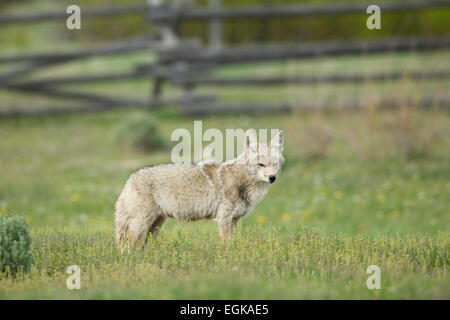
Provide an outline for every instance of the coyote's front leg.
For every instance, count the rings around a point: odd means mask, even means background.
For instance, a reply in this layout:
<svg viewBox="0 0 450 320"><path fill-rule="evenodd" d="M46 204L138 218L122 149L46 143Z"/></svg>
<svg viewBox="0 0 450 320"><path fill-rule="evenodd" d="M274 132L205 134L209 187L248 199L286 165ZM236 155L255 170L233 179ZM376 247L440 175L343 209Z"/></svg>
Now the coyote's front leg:
<svg viewBox="0 0 450 320"><path fill-rule="evenodd" d="M222 240L226 242L227 241L231 238L234 229L235 223L233 223L232 207L229 205L224 205L219 208L219 210L217 216L217 220L219 229L219 233Z"/></svg>

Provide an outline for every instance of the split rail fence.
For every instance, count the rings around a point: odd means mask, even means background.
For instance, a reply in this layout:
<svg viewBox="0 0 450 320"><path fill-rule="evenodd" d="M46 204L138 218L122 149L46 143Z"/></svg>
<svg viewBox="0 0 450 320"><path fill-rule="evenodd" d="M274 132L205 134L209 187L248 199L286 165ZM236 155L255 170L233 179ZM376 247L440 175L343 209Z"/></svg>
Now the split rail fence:
<svg viewBox="0 0 450 320"><path fill-rule="evenodd" d="M264 103L252 104L248 103L236 104L222 102L213 94L196 94L194 89L200 86L268 86L292 84L307 85L322 83L356 83L367 80L374 81L398 80L407 77L414 80L450 78L450 70L415 72L407 74L397 72L367 75L363 74L316 76L236 77L217 77L210 72L225 65L271 61L296 60L347 55L370 55L389 52L444 50L450 49L450 35L432 38L394 38L366 41L335 41L312 43L230 46L223 46L221 36L221 20L226 19L289 17L308 17L322 15L353 14L364 14L368 4L355 3L318 5L300 4L234 7L230 8L221 7L219 0L210 0L210 7L191 6L180 0L173 0L169 6L160 0L149 0L145 4L113 7L82 8L82 19L99 16L113 17L119 15L147 15L148 22L159 25L157 33L143 37L123 40L104 46L63 53L35 53L16 55L0 55L0 64L16 67L7 72L0 73L0 88L27 93L32 93L78 101L80 105L63 107L21 108L0 109L0 117L47 115L94 111L102 111L125 108L140 108L151 109L168 105L178 105L184 114L191 115L225 112L257 112L290 111L295 108L308 110L333 108L326 105L306 105L294 106L283 103L273 105ZM54 66L92 57L124 54L144 50L157 54L158 58L153 64L136 65L132 71L80 76L50 77L30 80L30 76L37 72ZM70 84L122 81L131 79L148 79L151 86L148 98L140 100L127 97L122 98L99 94L81 92L68 88ZM67 16L65 10L45 13L0 14L0 26L5 25L57 21L64 24ZM382 12L412 11L434 9L450 10L450 0L433 1L388 2L379 4ZM209 46L205 46L197 39L179 39L179 27L182 20L205 20L209 22ZM449 95L422 99L419 104L424 107L446 107L450 105ZM184 88L182 95L166 97L163 91L166 82ZM360 107L359 101L346 103L346 108L355 109ZM379 104L386 107L396 106L397 101L383 101Z"/></svg>

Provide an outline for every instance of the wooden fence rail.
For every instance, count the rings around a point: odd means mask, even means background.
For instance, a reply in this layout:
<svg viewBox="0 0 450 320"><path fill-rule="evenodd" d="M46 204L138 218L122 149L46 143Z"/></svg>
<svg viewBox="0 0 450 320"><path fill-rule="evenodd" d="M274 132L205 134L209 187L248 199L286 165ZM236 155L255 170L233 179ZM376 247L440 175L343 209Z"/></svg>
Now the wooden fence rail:
<svg viewBox="0 0 450 320"><path fill-rule="evenodd" d="M261 77L219 77L195 75L191 74L170 78L171 82L177 85L214 86L267 86L293 84L294 85L305 85L330 83L334 84L343 83L351 83L372 82L388 81L405 79L414 80L445 79L450 78L450 70L439 70L441 71L423 72L399 72L376 74L357 74L339 75L317 76L283 76Z"/></svg>
<svg viewBox="0 0 450 320"><path fill-rule="evenodd" d="M329 56L360 54L373 54L389 52L413 51L418 51L450 48L450 37L438 37L434 38L396 38L367 41L359 41L315 43L303 44L271 45L249 46L226 48L219 51L215 50L203 50L199 48L195 48L183 50L172 49L165 52L161 57L162 63L168 63L178 61L182 61L188 63L213 63L220 64L256 62L287 59L302 59Z"/></svg>
<svg viewBox="0 0 450 320"><path fill-rule="evenodd" d="M73 59L85 58L94 56L96 57L100 56L113 55L143 50L160 50L164 48L159 40L157 35L149 35L151 36L141 37L138 39L129 39L94 48L84 49L79 49L67 52L55 53L42 53L18 54L0 55L0 63L32 62L52 61L57 60L65 61Z"/></svg>
<svg viewBox="0 0 450 320"><path fill-rule="evenodd" d="M332 15L339 14L360 13L365 14L367 7L372 3L337 3L335 4L287 4L248 6L238 6L229 8L197 7L186 8L179 13L179 18L185 20L233 19L254 18L287 17L311 17L319 15ZM388 2L377 3L383 13L403 11L411 11L429 9L445 8L450 6L450 0L432 0L428 1ZM158 10L150 9L149 14L149 18L154 21L171 19L172 15L171 11L163 8Z"/></svg>
<svg viewBox="0 0 450 320"><path fill-rule="evenodd" d="M68 16L64 7L61 11L44 12L36 13L22 13L0 14L0 24L26 23L31 22L47 22L55 20L64 21ZM92 7L87 9L83 9L82 12L83 17L104 17L135 14L140 15L144 14L148 9L148 5L137 4L139 5L125 5L118 7Z"/></svg>
<svg viewBox="0 0 450 320"><path fill-rule="evenodd" d="M287 103L276 104L260 103L244 103L222 102L206 105L201 103L180 108L183 115L193 117L211 115L219 113L237 113L264 114L276 112L279 113L329 111L356 111L371 106L370 103L354 99L338 105L333 103L302 102L302 105L294 105ZM385 99L376 103L377 108L386 109L398 108L400 106L414 106L422 109L443 108L447 108L450 104L450 97L445 95L436 97L423 97L416 101L412 99L401 100L397 99Z"/></svg>
<svg viewBox="0 0 450 320"><path fill-rule="evenodd" d="M153 108L170 104L179 104L184 114L191 115L221 112L261 112L328 109L328 106L308 104L302 107L285 104L276 105L260 104L233 104L216 101L214 96L196 95L193 90L197 86L204 85L227 86L237 85L241 86L262 85L333 83L397 80L405 77L416 80L427 79L445 79L450 77L450 70L405 73L397 72L370 75L356 74L341 74L318 77L302 76L255 78L220 78L207 75L213 69L230 64L276 61L290 59L305 59L345 55L365 55L392 52L450 49L450 35L433 38L396 38L366 41L337 41L314 43L263 45L250 45L239 47L223 47L219 41L211 48L203 47L198 40L180 40L176 34L180 21L193 19L210 22L215 32L214 40L220 38L220 19L231 19L283 17L311 17L322 15L359 13L364 15L369 4L355 3L311 4L296 4L257 6L220 7L217 1L209 7L184 6L181 0L174 0L171 5L129 5L118 7L94 7L82 8L82 17L115 16L133 14L144 15L149 22L159 24L160 33L134 39L128 39L100 47L55 53L36 53L0 55L0 64L17 64L17 68L0 74L0 87L17 91L82 101L87 105L33 109L1 110L0 117L48 115L130 108ZM60 64L86 58L120 54L144 50L152 51L157 59L155 63L137 65L132 70L112 73L45 78L29 80L25 77L35 72ZM73 84L142 79L151 80L151 95L145 99L137 99L82 92L60 87ZM420 10L450 8L450 0L404 1L378 3L383 12L415 11ZM0 25L20 23L58 21L68 18L65 10L51 12L19 14L0 14ZM162 97L162 89L167 80L176 85L182 86L186 91L185 95L172 98ZM450 105L448 97L428 97L422 102L424 107ZM345 108L350 110L361 106L360 102L350 101ZM396 101L382 101L382 106L394 106Z"/></svg>
<svg viewBox="0 0 450 320"><path fill-rule="evenodd" d="M212 105L217 97L210 95L193 95L188 97L184 96L180 97L162 98L157 100L145 101L129 101L122 99L111 101L103 101L106 103L100 103L96 102L91 104L87 104L72 106L64 106L64 107L53 105L53 106L34 108L32 109L28 108L4 110L0 110L0 118L32 117L37 116L54 116L71 114L76 113L85 113L103 111L107 111L125 109L146 109L150 110L158 107L170 105Z"/></svg>
<svg viewBox="0 0 450 320"><path fill-rule="evenodd" d="M302 17L309 16L343 14L354 13L365 13L366 8L372 3L339 3L335 4L288 4L284 5L280 4L274 5L254 6L238 6L230 8L198 7L186 7L178 13L180 19L210 20L213 19L232 19L255 18L285 16L283 17L293 16ZM167 20L173 18L173 12L170 6L165 5L159 6L151 6L144 4L138 4L136 5L125 5L118 7L94 7L83 9L82 12L83 17L97 17L127 15L142 15L148 12L149 19L154 21ZM61 11L56 11L40 13L15 14L0 14L0 24L6 24L36 22L45 22L57 20L62 21L68 17L64 7ZM413 11L418 10L445 8L450 6L450 0L434 0L422 1L394 2L383 2L378 4L383 12Z"/></svg>

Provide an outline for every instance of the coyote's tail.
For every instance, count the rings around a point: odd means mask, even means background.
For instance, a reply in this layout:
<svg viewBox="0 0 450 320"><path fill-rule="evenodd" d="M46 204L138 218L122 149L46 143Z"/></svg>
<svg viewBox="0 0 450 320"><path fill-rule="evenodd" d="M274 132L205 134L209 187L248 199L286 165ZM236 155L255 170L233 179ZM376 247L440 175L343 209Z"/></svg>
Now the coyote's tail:
<svg viewBox="0 0 450 320"><path fill-rule="evenodd" d="M126 247L126 245L128 241L128 223L127 219L116 212L115 221L115 226L116 240L119 247L121 251L121 253L123 253Z"/></svg>

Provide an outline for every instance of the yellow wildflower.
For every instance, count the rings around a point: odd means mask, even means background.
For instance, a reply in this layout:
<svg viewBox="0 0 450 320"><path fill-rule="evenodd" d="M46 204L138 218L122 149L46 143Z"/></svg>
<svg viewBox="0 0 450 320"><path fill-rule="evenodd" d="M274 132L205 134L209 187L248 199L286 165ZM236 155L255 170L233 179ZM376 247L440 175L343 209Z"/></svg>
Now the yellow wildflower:
<svg viewBox="0 0 450 320"><path fill-rule="evenodd" d="M262 224L266 221L266 217L261 215L258 215L256 219L258 223Z"/></svg>
<svg viewBox="0 0 450 320"><path fill-rule="evenodd" d="M343 192L341 191L335 191L334 194L334 198L337 199L338 199L342 198L343 194Z"/></svg>
<svg viewBox="0 0 450 320"><path fill-rule="evenodd" d="M70 197L70 201L73 202L77 202L79 199L79 195L75 193L73 194L71 194Z"/></svg>
<svg viewBox="0 0 450 320"><path fill-rule="evenodd" d="M311 216L311 214L310 210L306 209L301 213L301 218L304 222L308 222L306 221L310 220Z"/></svg>
<svg viewBox="0 0 450 320"><path fill-rule="evenodd" d="M395 210L391 212L390 215L392 218L397 218L399 214L399 211L397 210Z"/></svg>
<svg viewBox="0 0 450 320"><path fill-rule="evenodd" d="M284 212L286 213L283 213L281 217L283 221L290 221L292 217L292 214L290 213Z"/></svg>

